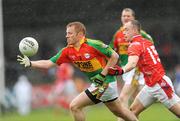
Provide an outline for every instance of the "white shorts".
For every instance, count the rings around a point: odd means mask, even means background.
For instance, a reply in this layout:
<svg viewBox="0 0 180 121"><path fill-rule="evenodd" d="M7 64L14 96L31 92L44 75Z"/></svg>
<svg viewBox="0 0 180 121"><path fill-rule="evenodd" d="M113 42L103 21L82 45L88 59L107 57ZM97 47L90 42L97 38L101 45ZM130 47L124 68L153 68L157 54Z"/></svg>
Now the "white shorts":
<svg viewBox="0 0 180 121"><path fill-rule="evenodd" d="M110 82L107 87L103 93L99 93L100 95L101 96L97 99L103 102L113 101L113 100L117 99L118 95L117 82L117 81L113 82ZM93 93L97 90L99 89L97 88L99 87L95 86L96 85L92 83L88 89L86 89L92 94L90 95L94 95ZM94 99L97 95L95 95L96 96L92 98L90 97L93 97L88 95L90 99L94 102L96 101L93 101ZM86 92L87 95L87 90Z"/></svg>
<svg viewBox="0 0 180 121"><path fill-rule="evenodd" d="M180 102L180 98L175 94L173 86L171 81L169 77L165 76L162 77L164 78L160 79L164 81L159 82L152 87L150 87L146 85L143 88L137 96L137 97L143 105L144 107L148 107L149 106L154 102L157 100L163 104L169 109L170 108L175 104L179 103Z"/></svg>
<svg viewBox="0 0 180 121"><path fill-rule="evenodd" d="M132 70L128 72L123 74L122 77L122 78L126 85L127 84L132 84L133 81L139 81L137 83L140 85L144 85L145 83L144 77L143 73L138 70L138 68L136 68L132 69Z"/></svg>

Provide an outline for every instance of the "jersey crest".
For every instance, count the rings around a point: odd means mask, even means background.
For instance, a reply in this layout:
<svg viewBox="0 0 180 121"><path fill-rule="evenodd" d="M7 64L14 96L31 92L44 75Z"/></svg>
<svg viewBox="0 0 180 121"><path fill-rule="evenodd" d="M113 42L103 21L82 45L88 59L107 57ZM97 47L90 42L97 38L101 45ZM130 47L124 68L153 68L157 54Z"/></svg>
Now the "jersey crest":
<svg viewBox="0 0 180 121"><path fill-rule="evenodd" d="M89 53L85 53L84 55L86 59L90 58L90 54Z"/></svg>

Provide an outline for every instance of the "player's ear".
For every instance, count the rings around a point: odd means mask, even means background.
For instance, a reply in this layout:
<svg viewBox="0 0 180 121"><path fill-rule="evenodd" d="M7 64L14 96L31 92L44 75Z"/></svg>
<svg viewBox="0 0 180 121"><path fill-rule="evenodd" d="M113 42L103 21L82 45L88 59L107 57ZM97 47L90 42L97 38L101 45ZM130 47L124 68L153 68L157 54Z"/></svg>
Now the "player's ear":
<svg viewBox="0 0 180 121"><path fill-rule="evenodd" d="M84 36L84 33L82 32L78 32L78 36Z"/></svg>

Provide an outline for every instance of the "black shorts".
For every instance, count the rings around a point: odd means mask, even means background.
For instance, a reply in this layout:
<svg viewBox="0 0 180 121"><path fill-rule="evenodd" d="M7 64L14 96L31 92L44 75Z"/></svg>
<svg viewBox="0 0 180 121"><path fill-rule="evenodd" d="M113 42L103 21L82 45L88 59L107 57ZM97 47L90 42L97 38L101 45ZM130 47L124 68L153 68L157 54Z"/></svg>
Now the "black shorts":
<svg viewBox="0 0 180 121"><path fill-rule="evenodd" d="M100 103L101 101L102 103L102 101L96 98L97 95L92 95L92 94L87 88L85 91L86 94L92 101L93 102L96 104ZM103 103L111 102L117 99L118 97L115 98L107 101L104 101Z"/></svg>

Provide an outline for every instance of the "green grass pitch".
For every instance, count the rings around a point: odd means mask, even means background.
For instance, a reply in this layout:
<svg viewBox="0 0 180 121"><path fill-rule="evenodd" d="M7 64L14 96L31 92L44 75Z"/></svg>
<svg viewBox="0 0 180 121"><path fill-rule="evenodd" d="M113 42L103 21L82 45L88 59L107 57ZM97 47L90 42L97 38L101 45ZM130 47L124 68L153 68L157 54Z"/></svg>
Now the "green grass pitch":
<svg viewBox="0 0 180 121"><path fill-rule="evenodd" d="M10 113L3 115L0 116L0 121L73 121L73 119L70 113L69 112L65 112L60 109L46 108L47 109L42 109L34 110L27 116L20 116L16 113ZM180 121L180 119L179 119L166 109L163 105L159 104L154 104L147 109L142 113L141 112L140 118L139 116L140 121ZM97 106L87 107L85 110L86 117L86 121L116 121L116 118L105 106L101 105L95 105Z"/></svg>

